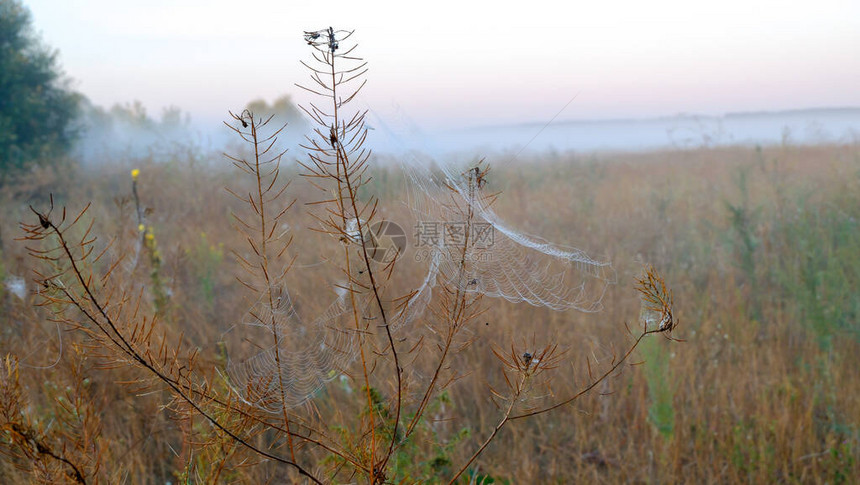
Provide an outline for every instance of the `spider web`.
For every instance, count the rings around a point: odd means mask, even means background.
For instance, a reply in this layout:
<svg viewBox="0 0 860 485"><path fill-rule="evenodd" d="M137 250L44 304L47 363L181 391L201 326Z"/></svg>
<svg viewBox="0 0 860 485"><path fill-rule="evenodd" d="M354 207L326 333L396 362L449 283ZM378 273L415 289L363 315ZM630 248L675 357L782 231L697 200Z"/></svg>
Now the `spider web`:
<svg viewBox="0 0 860 485"><path fill-rule="evenodd" d="M271 302L267 294L249 310L244 319L243 336L255 347L263 349L246 359L229 362L227 368L230 383L246 402L271 412L279 412L283 406L290 408L300 405L318 393L327 382L340 375L355 357L355 333L349 330L352 312L348 294L344 292L313 321L307 324L298 315L286 289L277 289Z"/></svg>
<svg viewBox="0 0 860 485"><path fill-rule="evenodd" d="M470 193L463 176L452 173L450 167L443 167L449 185L455 188L459 197L458 204L471 207L474 212L473 226L492 233L492 241L481 244L474 238L466 245L464 258L456 253L462 249L446 247L449 257L443 259L443 264L450 266L460 263L455 259L458 255L465 263L465 277L447 281L463 290L477 292L492 297L503 298L512 302L525 302L535 306L544 306L557 311L575 309L585 312L596 312L603 308L601 302L608 284L614 280L614 272L609 263L591 258L582 250L552 243L540 237L518 232L503 222L490 207L491 202L480 188ZM446 275L456 274L449 267ZM449 217L458 217L456 212Z"/></svg>
<svg viewBox="0 0 860 485"><path fill-rule="evenodd" d="M446 228L466 226L467 214L471 213L470 225L492 234L492 242L472 237L467 244L451 244L443 235L425 247L427 268L419 285L393 315L390 324L394 331L424 331L409 324L421 320L439 282L468 293L530 304L559 311L574 309L593 313L602 309L601 301L609 285L615 282L615 273L610 263L589 257L583 250L554 243L516 230L499 217L491 207L493 196L486 193L469 173L451 163L441 163L413 152L412 156L399 158L401 168L407 179L407 205L417 221L439 224ZM227 372L231 384L247 403L272 412L300 405L312 398L331 380L345 372L358 353L349 291L343 291L314 321L306 322L298 315L286 288L272 290L273 298L269 300L268 293L249 310L244 320L243 336L257 351L248 359L228 362ZM379 118L374 124L400 141ZM367 302L360 305L363 313Z"/></svg>
<svg viewBox="0 0 860 485"><path fill-rule="evenodd" d="M413 151L410 156L400 157L400 166L407 178L408 205L417 220L438 224L445 228L466 227L466 214L472 210L471 226L491 235L493 241L479 241L473 236L467 244L449 244L443 236L427 248L429 252L427 273L421 285L396 316L395 327L399 328L420 316L432 297L432 292L439 280L461 290L507 300L514 303L523 302L560 311L575 309L585 312L596 312L602 309L602 299L609 285L615 283L615 272L609 262L591 258L583 250L553 243L542 238L517 231L501 219L491 207L493 200L473 179L470 186L469 174L451 163L442 163ZM374 123L397 144L402 138L394 133L383 120L377 118ZM401 127L415 127L407 118L399 123ZM419 136L419 146L426 137Z"/></svg>

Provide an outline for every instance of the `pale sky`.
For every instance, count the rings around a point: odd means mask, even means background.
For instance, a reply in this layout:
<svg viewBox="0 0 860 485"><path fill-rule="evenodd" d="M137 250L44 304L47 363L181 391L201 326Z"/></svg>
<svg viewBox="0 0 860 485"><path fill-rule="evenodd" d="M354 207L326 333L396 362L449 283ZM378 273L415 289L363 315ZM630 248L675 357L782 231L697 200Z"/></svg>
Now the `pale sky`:
<svg viewBox="0 0 860 485"><path fill-rule="evenodd" d="M432 128L547 121L564 108L558 120L672 115L677 113L718 114L729 112L860 105L860 0L772 1L748 0L694 1L609 1L571 2L521 1L513 8L501 8L502 2L369 2L177 0L23 0L33 13L35 28L49 45L59 49L64 72L75 80L75 87L99 105L140 100L154 116L169 104L179 106L197 122L215 123L256 97L270 100L289 92L300 102L310 98L292 85L308 78L298 60L310 58L301 32L329 27L355 29L360 54L369 61L368 83L360 102L382 114L397 107L422 125Z"/></svg>

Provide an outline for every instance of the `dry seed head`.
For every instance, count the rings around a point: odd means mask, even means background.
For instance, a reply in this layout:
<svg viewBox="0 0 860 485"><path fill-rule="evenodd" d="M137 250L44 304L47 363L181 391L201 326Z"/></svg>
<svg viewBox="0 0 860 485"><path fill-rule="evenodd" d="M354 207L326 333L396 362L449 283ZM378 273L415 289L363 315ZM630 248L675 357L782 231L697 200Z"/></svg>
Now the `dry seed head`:
<svg viewBox="0 0 860 485"><path fill-rule="evenodd" d="M527 349L518 349L512 344L510 350L504 352L500 349L493 349L494 354L508 369L527 376L533 376L557 367L565 352L559 350L558 344L548 344L541 348L536 349L532 345L531 350Z"/></svg>
<svg viewBox="0 0 860 485"><path fill-rule="evenodd" d="M341 34L351 35L351 32L339 31L334 30L333 27L316 31L304 31L304 40L310 45L318 49L324 45L328 52L333 54L335 51L339 49L339 41L338 36L345 37Z"/></svg>
<svg viewBox="0 0 860 485"><path fill-rule="evenodd" d="M653 266L648 264L643 275L636 279L636 289L641 293L641 319L646 332L660 332L671 333L678 323L673 314L673 296L671 290L667 289L664 279L656 271Z"/></svg>

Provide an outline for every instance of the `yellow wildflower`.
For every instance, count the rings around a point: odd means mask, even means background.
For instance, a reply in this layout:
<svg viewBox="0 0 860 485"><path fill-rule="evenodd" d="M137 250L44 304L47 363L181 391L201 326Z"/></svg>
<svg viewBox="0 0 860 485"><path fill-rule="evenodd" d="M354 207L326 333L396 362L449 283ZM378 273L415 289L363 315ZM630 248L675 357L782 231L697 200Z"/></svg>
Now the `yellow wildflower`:
<svg viewBox="0 0 860 485"><path fill-rule="evenodd" d="M139 224L138 228L139 232L144 232L146 228L144 224Z"/></svg>
<svg viewBox="0 0 860 485"><path fill-rule="evenodd" d="M135 181L136 181L139 175L140 171L140 170L136 168L131 170L131 176L134 182Z"/></svg>

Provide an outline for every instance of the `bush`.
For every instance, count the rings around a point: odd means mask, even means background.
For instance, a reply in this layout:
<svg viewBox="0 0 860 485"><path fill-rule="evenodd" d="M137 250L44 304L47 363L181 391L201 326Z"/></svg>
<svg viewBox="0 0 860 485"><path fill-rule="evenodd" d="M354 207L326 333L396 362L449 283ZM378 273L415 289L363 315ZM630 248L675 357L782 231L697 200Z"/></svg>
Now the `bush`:
<svg viewBox="0 0 860 485"><path fill-rule="evenodd" d="M76 136L73 122L77 114L80 96L69 90L58 65L56 51L43 45L38 37L33 33L31 25L32 20L29 11L16 0L0 0L0 182L11 174L35 163L46 162L63 153L70 147Z"/></svg>

